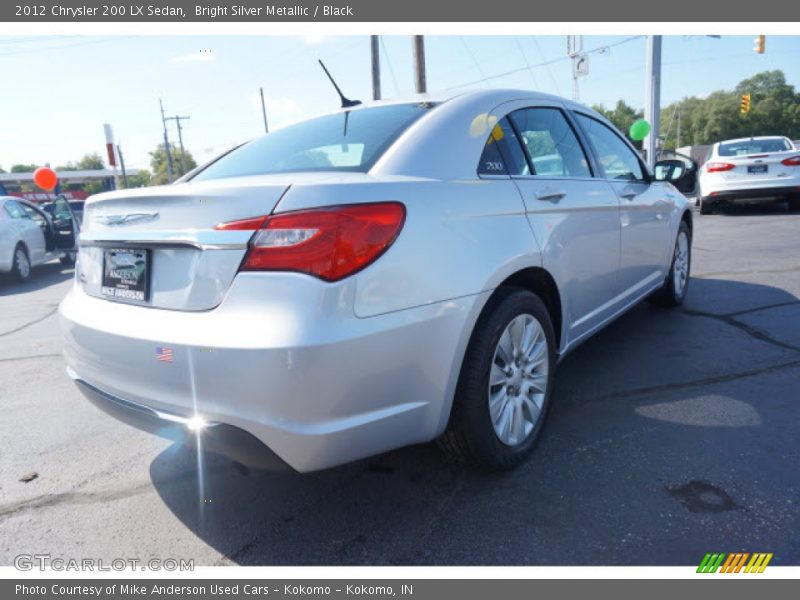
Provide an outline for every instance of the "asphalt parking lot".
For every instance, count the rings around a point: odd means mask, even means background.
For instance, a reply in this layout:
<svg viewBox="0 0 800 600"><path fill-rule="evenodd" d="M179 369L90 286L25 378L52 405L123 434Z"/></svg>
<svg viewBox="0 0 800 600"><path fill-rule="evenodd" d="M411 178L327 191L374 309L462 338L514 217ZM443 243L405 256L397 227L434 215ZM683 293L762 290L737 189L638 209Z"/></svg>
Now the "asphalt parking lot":
<svg viewBox="0 0 800 600"><path fill-rule="evenodd" d="M72 271L56 263L40 268L26 285L0 283L0 565L12 565L15 555L43 553L66 558L193 558L197 565L357 564L378 565L591 565L697 565L707 551L774 552L773 564L800 564L800 214L779 207L738 210L695 219L693 278L685 307L671 311L641 304L562 362L551 417L533 459L512 473L486 475L446 461L433 444L400 450L369 460L314 474L242 472L230 462L210 455L203 458L203 491L199 490L197 457L192 451L118 423L89 404L66 378L55 309L71 283ZM19 478L36 473L27 484Z"/></svg>

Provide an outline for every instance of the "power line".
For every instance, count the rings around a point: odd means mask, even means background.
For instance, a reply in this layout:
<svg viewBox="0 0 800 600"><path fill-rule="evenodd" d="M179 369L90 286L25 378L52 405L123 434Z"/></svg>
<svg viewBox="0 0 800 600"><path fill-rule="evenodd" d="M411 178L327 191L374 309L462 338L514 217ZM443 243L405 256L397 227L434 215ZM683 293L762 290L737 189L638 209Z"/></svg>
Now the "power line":
<svg viewBox="0 0 800 600"><path fill-rule="evenodd" d="M385 56L388 68L393 84L395 91L395 97L400 96L400 92L397 80L394 71L389 53L384 41L384 36L379 36L380 42L383 52L383 56Z"/></svg>
<svg viewBox="0 0 800 600"><path fill-rule="evenodd" d="M515 42L519 50L525 64L527 68L528 66L530 76L533 84L533 88L536 89L539 87L531 66L528 60L521 43L520 42L518 36L514 36Z"/></svg>
<svg viewBox="0 0 800 600"><path fill-rule="evenodd" d="M486 80L486 77L484 72L472 51L470 49L465 40L463 36L458 36L465 50L470 58L474 64L479 74ZM488 81L487 84L488 87Z"/></svg>
<svg viewBox="0 0 800 600"><path fill-rule="evenodd" d="M483 83L492 80L502 78L518 73L541 67L548 67L553 64L570 59L570 56L560 56L537 64L531 65L488 76L482 79L447 88L448 91L451 90ZM640 39L646 36L639 35L630 37L615 43L597 47L587 51L584 54L604 53L614 47ZM553 80L555 84L555 78Z"/></svg>

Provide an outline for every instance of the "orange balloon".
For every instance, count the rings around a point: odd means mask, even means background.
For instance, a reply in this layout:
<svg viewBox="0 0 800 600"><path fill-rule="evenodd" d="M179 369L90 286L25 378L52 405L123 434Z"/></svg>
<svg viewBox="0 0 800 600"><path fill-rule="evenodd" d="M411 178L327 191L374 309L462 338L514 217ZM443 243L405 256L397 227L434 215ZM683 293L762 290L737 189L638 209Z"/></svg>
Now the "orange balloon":
<svg viewBox="0 0 800 600"><path fill-rule="evenodd" d="M35 170L33 176L34 183L46 191L52 191L56 186L58 182L58 178L54 170L48 167L40 167Z"/></svg>

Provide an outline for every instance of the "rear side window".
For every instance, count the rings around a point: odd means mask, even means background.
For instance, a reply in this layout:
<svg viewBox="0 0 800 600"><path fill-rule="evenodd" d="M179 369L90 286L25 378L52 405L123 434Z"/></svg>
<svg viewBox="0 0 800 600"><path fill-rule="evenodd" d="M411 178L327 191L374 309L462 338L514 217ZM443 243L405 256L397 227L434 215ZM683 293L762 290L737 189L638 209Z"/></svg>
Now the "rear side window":
<svg viewBox="0 0 800 600"><path fill-rule="evenodd" d="M503 118L493 128L488 138L479 164L478 173L482 175L526 175L529 171L528 164L515 133L507 118Z"/></svg>
<svg viewBox="0 0 800 600"><path fill-rule="evenodd" d="M595 150L606 178L617 180L635 180L640 181L644 179L644 172L637 154L624 142L622 138L609 127L597 120L580 113L574 113L577 120Z"/></svg>
<svg viewBox="0 0 800 600"><path fill-rule="evenodd" d="M727 157L744 156L754 154L780 152L789 151L793 149L791 145L788 141L782 138L769 138L765 139L755 139L732 142L724 142L719 144L718 155L721 157Z"/></svg>
<svg viewBox="0 0 800 600"><path fill-rule="evenodd" d="M391 105L351 110L320 117L283 128L239 147L215 161L192 178L194 180L206 180L250 175L284 173L308 171L349 171L366 172L407 128L434 106L429 103Z"/></svg>
<svg viewBox="0 0 800 600"><path fill-rule="evenodd" d="M587 158L575 133L562 112L556 108L543 107L517 110L510 117L520 137L530 162L534 175L546 177L592 177Z"/></svg>

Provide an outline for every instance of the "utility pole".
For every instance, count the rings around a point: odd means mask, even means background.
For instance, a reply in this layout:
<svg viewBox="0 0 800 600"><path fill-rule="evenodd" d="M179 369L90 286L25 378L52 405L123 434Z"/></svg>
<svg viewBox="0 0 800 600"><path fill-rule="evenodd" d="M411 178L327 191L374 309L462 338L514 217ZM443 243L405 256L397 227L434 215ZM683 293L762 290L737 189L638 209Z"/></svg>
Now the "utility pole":
<svg viewBox="0 0 800 600"><path fill-rule="evenodd" d="M263 87L260 88L260 95L262 111L265 133L269 133L268 128L267 115L265 105L264 95L263 91Z"/></svg>
<svg viewBox="0 0 800 600"><path fill-rule="evenodd" d="M164 136L164 141L167 164L168 178L169 183L172 183L174 178L174 173L171 155L165 114L162 100L159 99L162 121Z"/></svg>
<svg viewBox="0 0 800 600"><path fill-rule="evenodd" d="M372 76L373 100L380 100L381 98L380 59L379 48L379 36L375 35L371 35L371 56Z"/></svg>
<svg viewBox="0 0 800 600"><path fill-rule="evenodd" d="M123 155L120 147L117 143L116 148L120 163L120 166L122 174L125 189L129 187Z"/></svg>
<svg viewBox="0 0 800 600"><path fill-rule="evenodd" d="M662 35L649 35L647 39L646 82L646 100L644 117L650 125L650 133L645 137L643 146L646 151L647 162L652 167L656 161L657 155L657 144L659 133L660 105L661 65Z"/></svg>
<svg viewBox="0 0 800 600"><path fill-rule="evenodd" d="M675 149L680 148L680 139L681 117L681 108L679 103L677 107L677 123L676 144Z"/></svg>
<svg viewBox="0 0 800 600"><path fill-rule="evenodd" d="M173 117L167 117L166 121L167 120L174 120L176 121L179 140L179 144L181 152L181 156L180 159L182 174L184 174L187 172L185 159L185 152L183 143L182 138L182 131L181 120L188 120L191 118L188 116L180 116L176 115Z"/></svg>
<svg viewBox="0 0 800 600"><path fill-rule="evenodd" d="M415 68L415 76L416 92L421 94L427 92L425 61L424 36L420 35L415 35L413 38L413 49Z"/></svg>

